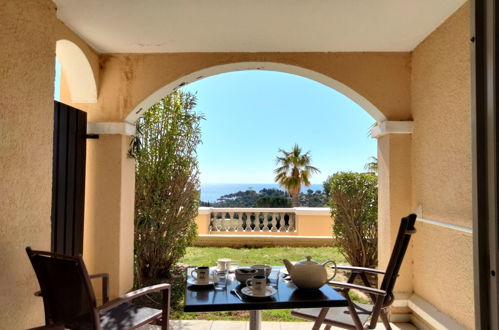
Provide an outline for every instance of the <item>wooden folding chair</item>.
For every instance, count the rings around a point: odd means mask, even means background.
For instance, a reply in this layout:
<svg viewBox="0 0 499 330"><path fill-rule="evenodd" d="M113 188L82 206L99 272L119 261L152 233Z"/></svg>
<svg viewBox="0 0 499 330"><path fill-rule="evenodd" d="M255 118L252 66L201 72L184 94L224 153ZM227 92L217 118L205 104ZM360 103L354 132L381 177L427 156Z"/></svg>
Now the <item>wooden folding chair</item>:
<svg viewBox="0 0 499 330"><path fill-rule="evenodd" d="M100 274L96 277L103 277L104 282L104 304L96 306L96 300L89 276L81 256L74 257L43 251L34 251L28 246L26 250L37 276L41 290L36 294L43 298L46 327L52 328L63 327L78 330L109 330L134 329L160 319L163 330L168 329L169 320L170 284L161 284L143 288L126 294L107 302L107 274ZM134 305L131 300L152 292L162 292L162 310Z"/></svg>
<svg viewBox="0 0 499 330"><path fill-rule="evenodd" d="M316 330L320 328L321 324L326 324L326 329L330 329L331 325L347 329L375 329L379 316L387 329L391 329L388 317L388 308L394 301L393 289L412 234L416 232L414 225L417 217L414 213L402 218L395 244L386 271L379 270L361 267L343 266L337 266L338 270L350 272L347 283L331 281L329 284L337 288L348 301L348 307L324 308L302 309L296 309L292 311L292 315L315 321L314 325L312 329ZM373 304L362 304L353 302L350 298L348 294L351 289L356 289L364 292L368 294ZM380 289L374 288L370 285L367 274L380 275L384 274ZM365 285L357 285L352 283L359 275Z"/></svg>

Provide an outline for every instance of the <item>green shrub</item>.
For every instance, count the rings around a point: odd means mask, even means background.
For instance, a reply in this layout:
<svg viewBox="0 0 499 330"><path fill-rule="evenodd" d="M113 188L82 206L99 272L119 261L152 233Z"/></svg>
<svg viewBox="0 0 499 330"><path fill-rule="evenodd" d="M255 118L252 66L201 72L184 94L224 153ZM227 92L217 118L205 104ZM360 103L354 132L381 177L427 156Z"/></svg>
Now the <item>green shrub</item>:
<svg viewBox="0 0 499 330"><path fill-rule="evenodd" d="M197 215L199 203L199 177L196 148L200 142L200 121L204 118L192 110L196 104L194 95L176 91L150 108L136 124L137 135L132 142L129 154L136 159L135 212L135 272L136 284L147 282L151 279L169 276L171 269L184 254L196 234L195 218Z"/></svg>
<svg viewBox="0 0 499 330"><path fill-rule="evenodd" d="M373 267L377 267L377 207L378 201L377 176L372 173L339 172L328 178L324 185L325 191L329 191L329 204L331 208L331 213L334 220L333 230L334 242L335 246L340 248L342 253L350 264L354 266Z"/></svg>

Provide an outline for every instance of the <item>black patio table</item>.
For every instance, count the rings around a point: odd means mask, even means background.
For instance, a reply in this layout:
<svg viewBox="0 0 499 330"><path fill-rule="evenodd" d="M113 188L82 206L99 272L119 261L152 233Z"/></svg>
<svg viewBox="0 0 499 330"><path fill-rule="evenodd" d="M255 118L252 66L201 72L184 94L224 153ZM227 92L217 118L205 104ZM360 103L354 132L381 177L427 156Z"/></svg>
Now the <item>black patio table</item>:
<svg viewBox="0 0 499 330"><path fill-rule="evenodd" d="M281 273L278 280L272 277L276 270L283 267L273 267L273 272L269 278L273 285L277 288L277 293L270 298L253 298L244 296L240 291L242 287L239 282L235 278L233 273L229 275L226 288L222 290L216 290L212 287L207 289L186 284L184 308L184 312L205 312L246 310L250 311L250 330L260 330L261 324L261 310L274 309L303 308L332 307L340 307L347 306L347 300L332 288L326 285L317 290L305 290L299 289L290 281L284 280ZM242 300L232 293L231 290L236 290L243 299ZM188 269L187 278L192 279L190 276L192 269Z"/></svg>

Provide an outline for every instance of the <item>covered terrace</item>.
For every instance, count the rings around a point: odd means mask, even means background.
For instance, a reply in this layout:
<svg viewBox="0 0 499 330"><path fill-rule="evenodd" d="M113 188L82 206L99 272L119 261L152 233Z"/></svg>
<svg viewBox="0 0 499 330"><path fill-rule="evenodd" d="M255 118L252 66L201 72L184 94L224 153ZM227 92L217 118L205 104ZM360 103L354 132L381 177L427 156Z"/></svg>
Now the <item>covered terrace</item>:
<svg viewBox="0 0 499 330"><path fill-rule="evenodd" d="M392 322L409 322L420 328L474 328L488 317L488 305L475 301L474 292L482 286L474 260L473 241L477 228L473 221L473 152L472 70L475 63L470 46L473 6L465 0L429 1L300 1L247 2L222 0L203 2L38 0L34 1L1 0L0 4L1 38L3 46L0 52L0 163L0 211L2 222L0 233L0 328L17 330L43 324L43 304L33 293L39 288L24 250L25 246L46 250L51 248L51 206L54 115L54 63L57 56L62 66L61 101L88 113L88 134L97 134L100 138L87 141L83 256L90 273L109 272L111 277L110 296L117 296L132 289L133 279L134 161L126 156L135 122L149 106L179 87L205 77L238 70L271 70L295 74L315 80L341 92L356 102L378 122L371 135L378 141L379 179L379 268L386 267L400 218L414 211L418 216L417 229L398 280L391 318Z"/></svg>

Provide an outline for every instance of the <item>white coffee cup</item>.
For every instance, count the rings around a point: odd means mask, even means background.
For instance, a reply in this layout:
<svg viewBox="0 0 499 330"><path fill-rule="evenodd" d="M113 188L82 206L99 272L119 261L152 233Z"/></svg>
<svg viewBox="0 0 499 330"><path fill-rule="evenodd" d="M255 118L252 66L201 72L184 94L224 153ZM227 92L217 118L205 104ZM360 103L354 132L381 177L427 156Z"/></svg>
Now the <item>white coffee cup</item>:
<svg viewBox="0 0 499 330"><path fill-rule="evenodd" d="M205 285L209 284L209 267L205 266L201 267L198 267L191 272L191 275L194 279L198 285ZM197 276L194 276L194 274L197 274Z"/></svg>
<svg viewBox="0 0 499 330"><path fill-rule="evenodd" d="M257 275L258 276L254 276L246 281L247 288L248 287L252 289L253 294L258 295L264 295L266 291L267 284L267 280L265 276Z"/></svg>
<svg viewBox="0 0 499 330"><path fill-rule="evenodd" d="M231 264L232 260L229 258L222 258L217 260L217 269L222 272L229 271L230 269Z"/></svg>

